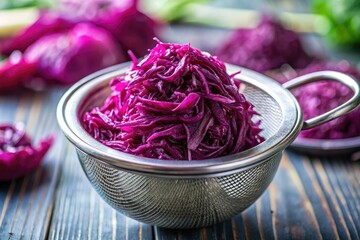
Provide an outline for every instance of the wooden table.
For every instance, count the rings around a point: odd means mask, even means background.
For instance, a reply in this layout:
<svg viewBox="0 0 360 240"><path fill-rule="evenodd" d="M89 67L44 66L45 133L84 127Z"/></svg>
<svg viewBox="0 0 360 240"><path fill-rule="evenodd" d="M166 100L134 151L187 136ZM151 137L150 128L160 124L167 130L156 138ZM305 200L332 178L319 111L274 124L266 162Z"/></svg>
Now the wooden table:
<svg viewBox="0 0 360 240"><path fill-rule="evenodd" d="M93 189L84 174L78 161L73 147L65 139L58 129L55 113L57 103L65 89L64 87L56 87L44 92L24 92L14 95L0 95L0 122L25 122L29 134L35 137L36 141L50 133L57 133L56 142L42 164L37 170L21 179L0 184L0 239L116 239L289 239L359 239L360 233L360 164L345 158L331 159L310 158L286 150L274 180L262 196L249 208L232 219L220 224L206 228L191 230L174 230L164 229L140 223L118 213L106 204ZM216 42L227 35L222 30L183 26L175 26L164 32L168 40L183 42L191 41L192 45L208 50L215 46Z"/></svg>

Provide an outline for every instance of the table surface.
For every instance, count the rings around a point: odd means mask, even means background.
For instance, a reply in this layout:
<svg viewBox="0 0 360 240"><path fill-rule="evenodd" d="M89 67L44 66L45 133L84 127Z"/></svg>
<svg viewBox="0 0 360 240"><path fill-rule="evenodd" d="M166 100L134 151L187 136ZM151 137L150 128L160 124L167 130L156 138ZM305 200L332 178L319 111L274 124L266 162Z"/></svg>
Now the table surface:
<svg viewBox="0 0 360 240"><path fill-rule="evenodd" d="M360 164L344 157L334 159L320 158L311 158L286 150L274 180L260 198L250 207L242 213L223 223L206 228L190 230L170 230L143 224L122 215L114 210L103 201L91 186L81 168L72 145L68 143L58 128L55 113L57 103L66 87L55 87L43 92L34 92L26 91L16 94L0 96L0 122L25 122L28 131L37 141L48 134L57 133L56 142L40 167L32 173L20 179L0 184L0 239L45 239L214 239L350 239L359 239L360 233ZM227 35L224 30L179 25L168 28L163 35L170 41L191 42L193 46L208 50ZM321 43L312 45L318 50L323 47Z"/></svg>

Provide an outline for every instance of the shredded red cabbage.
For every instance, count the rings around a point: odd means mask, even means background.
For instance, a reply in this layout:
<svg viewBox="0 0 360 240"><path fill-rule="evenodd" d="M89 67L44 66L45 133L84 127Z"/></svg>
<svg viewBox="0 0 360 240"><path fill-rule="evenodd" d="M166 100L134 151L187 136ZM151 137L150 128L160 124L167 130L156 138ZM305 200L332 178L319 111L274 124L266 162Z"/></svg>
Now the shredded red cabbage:
<svg viewBox="0 0 360 240"><path fill-rule="evenodd" d="M350 99L353 95L352 90L340 83L333 81L321 81L303 86L293 92L299 102L304 114L304 119L308 119L324 113L340 105ZM303 138L326 139L342 139L360 136L360 126L359 122L360 118L360 108L358 108L353 111L341 117L311 129L303 131L300 133L299 137ZM331 70L345 73L351 75L360 81L360 72L348 62L344 60L337 63L327 63L325 62L313 64L306 68L300 71L296 75L290 74L285 74L280 77L282 82L286 75L289 79L299 76L304 75L308 73L325 70Z"/></svg>
<svg viewBox="0 0 360 240"><path fill-rule="evenodd" d="M256 71L262 72L278 68L284 64L288 64L294 68L303 68L313 61L313 57L309 56L302 47L299 35L293 31L285 29L281 24L271 17L264 16L258 26L253 29L237 29L230 38L217 50L216 54L222 61L249 68Z"/></svg>
<svg viewBox="0 0 360 240"><path fill-rule="evenodd" d="M159 42L139 64L133 57L133 64L124 76L113 79L110 84L112 91L111 95L106 99L102 107L96 107L83 115L83 124L86 130L95 138L105 145L118 150L140 156L159 159L168 159L187 160L212 158L237 153L252 147L265 140L260 136L259 122L253 123L251 119L256 113L253 109L253 105L245 99L244 95L239 92L239 81L228 75L224 63L209 55L187 45Z"/></svg>
<svg viewBox="0 0 360 240"><path fill-rule="evenodd" d="M24 128L23 124L17 124L16 126L4 124L0 124L0 181L5 181L17 178L22 176L30 172L36 168L41 162L41 161L51 146L54 140L54 137L49 137L43 140L35 147L31 145L31 139L27 135Z"/></svg>

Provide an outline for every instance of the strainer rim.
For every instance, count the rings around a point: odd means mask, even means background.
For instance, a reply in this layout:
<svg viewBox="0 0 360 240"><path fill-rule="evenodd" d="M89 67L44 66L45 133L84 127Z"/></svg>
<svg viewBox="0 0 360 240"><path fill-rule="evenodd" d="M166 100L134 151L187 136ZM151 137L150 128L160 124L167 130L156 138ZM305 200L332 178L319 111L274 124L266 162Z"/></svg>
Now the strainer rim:
<svg viewBox="0 0 360 240"><path fill-rule="evenodd" d="M235 154L204 160L183 161L179 160L163 160L140 157L119 151L106 146L99 142L86 132L79 120L78 111L83 100L84 94L93 91L92 86L96 86L125 72L130 63L128 62L103 69L84 78L67 90L59 102L57 109L57 118L60 127L69 141L82 151L98 159L116 167L138 172L143 172L161 175L199 175L204 176L208 174L231 172L235 169L247 168L252 165L257 165L260 161L268 159L271 156L283 150L294 141L301 129L303 121L302 111L294 96L288 90L283 88L278 82L260 73L241 67L229 64L225 64L229 74L240 71L239 79L246 82L253 80L251 84L264 90L274 98L282 109L284 117L278 131L264 142L248 150Z"/></svg>

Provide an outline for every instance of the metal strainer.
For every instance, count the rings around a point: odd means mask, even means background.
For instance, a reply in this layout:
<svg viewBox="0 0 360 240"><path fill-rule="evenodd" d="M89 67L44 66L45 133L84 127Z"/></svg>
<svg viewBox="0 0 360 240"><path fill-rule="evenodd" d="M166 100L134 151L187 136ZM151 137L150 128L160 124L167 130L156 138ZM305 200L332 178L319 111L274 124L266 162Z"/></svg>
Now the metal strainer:
<svg viewBox="0 0 360 240"><path fill-rule="evenodd" d="M79 120L84 113L95 106L100 106L111 91L108 84L111 79L122 74L126 71L128 64L124 64L106 69L87 77L69 89L62 98L57 109L57 115L60 126L69 140L75 145L81 165L93 186L106 202L122 213L139 221L168 228L193 228L211 225L232 217L245 209L257 200L273 179L278 167L283 151L296 137L301 129L310 128L340 116L353 109L360 103L359 84L353 78L341 73L328 71L309 74L290 81L282 86L273 80L259 73L231 65L226 65L230 74L240 70L239 78L245 85L244 93L247 99L254 104L256 111L260 114L262 133L266 141L255 147L240 153L219 158L199 161L175 161L151 159L134 156L109 148L91 137L82 127ZM306 83L326 78L336 80L348 86L354 91L354 95L348 102L325 114L304 122L301 110L296 100L288 90Z"/></svg>

